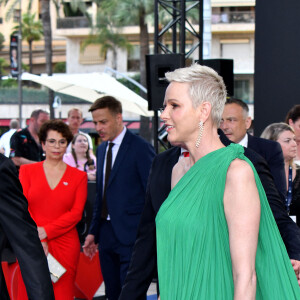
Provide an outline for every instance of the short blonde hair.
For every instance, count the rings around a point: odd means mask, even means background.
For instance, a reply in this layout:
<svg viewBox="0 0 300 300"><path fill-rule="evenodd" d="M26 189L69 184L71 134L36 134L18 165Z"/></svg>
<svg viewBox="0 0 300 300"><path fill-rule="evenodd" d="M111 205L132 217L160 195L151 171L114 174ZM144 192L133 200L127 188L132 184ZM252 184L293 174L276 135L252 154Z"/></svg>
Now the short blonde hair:
<svg viewBox="0 0 300 300"><path fill-rule="evenodd" d="M189 67L176 69L175 71L164 74L169 82L175 81L173 82L190 83L190 88L189 90L193 105L195 108L205 101L211 102L212 107L211 114L213 123L219 126L227 96L226 88L222 77L218 75L219 74L210 67L194 64Z"/></svg>
<svg viewBox="0 0 300 300"><path fill-rule="evenodd" d="M267 126L262 133L260 137L262 138L271 140L276 141L278 140L280 134L286 131L289 131L295 134L294 129L289 125L285 123L281 122L279 123L273 123Z"/></svg>

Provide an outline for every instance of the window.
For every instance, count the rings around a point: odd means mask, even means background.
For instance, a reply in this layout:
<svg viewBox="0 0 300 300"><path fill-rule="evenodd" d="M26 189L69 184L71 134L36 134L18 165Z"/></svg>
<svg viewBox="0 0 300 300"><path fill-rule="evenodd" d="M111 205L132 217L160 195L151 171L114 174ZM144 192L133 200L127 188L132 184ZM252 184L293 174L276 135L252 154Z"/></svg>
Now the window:
<svg viewBox="0 0 300 300"><path fill-rule="evenodd" d="M249 80L235 80L234 83L234 97L242 100L246 102L249 102L250 100L250 84Z"/></svg>
<svg viewBox="0 0 300 300"><path fill-rule="evenodd" d="M91 44L87 46L86 47L83 51L80 51L79 59L79 63L82 64L86 65L87 64L99 64L105 62L105 55L101 55L100 52L101 46L96 44Z"/></svg>

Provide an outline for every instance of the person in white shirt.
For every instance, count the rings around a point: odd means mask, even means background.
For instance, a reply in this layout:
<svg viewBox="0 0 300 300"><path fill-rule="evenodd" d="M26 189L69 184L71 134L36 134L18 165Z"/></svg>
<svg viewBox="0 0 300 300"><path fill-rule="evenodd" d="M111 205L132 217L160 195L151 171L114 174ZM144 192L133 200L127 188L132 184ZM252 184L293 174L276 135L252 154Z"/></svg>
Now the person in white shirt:
<svg viewBox="0 0 300 300"><path fill-rule="evenodd" d="M9 127L10 127L9 131L6 132L1 136L0 141L0 152L6 156L7 157L9 157L10 153L10 140L11 136L16 132L16 130L20 128L18 120L14 119L11 119Z"/></svg>

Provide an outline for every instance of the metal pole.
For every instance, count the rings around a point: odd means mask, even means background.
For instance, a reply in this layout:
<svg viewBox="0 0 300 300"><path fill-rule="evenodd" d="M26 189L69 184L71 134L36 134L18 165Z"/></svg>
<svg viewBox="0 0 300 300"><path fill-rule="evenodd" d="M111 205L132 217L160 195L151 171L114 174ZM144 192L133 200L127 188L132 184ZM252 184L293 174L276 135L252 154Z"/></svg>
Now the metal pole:
<svg viewBox="0 0 300 300"><path fill-rule="evenodd" d="M185 29L186 9L185 0L181 0L180 5L181 14L180 23L180 44L179 53L185 55L185 46L186 38Z"/></svg>
<svg viewBox="0 0 300 300"><path fill-rule="evenodd" d="M159 23L158 16L159 12L158 5L158 0L155 0L154 17L155 17L154 21L154 54L158 54L158 42L159 36L158 38L159 32Z"/></svg>
<svg viewBox="0 0 300 300"><path fill-rule="evenodd" d="M172 27L172 51L173 53L177 53L177 22L174 22L174 25ZM173 16L173 21L175 21L177 16L177 10L176 12L177 2L175 1L173 1L173 13L172 18Z"/></svg>
<svg viewBox="0 0 300 300"><path fill-rule="evenodd" d="M158 0L155 0L154 17L155 17L154 22L154 54L158 54L159 50L158 44L159 38L159 17L158 19L159 9ZM153 134L154 146L156 153L158 153L158 113L155 109L154 111L154 115L152 119Z"/></svg>
<svg viewBox="0 0 300 300"><path fill-rule="evenodd" d="M19 0L20 11L19 20L19 24L18 43L18 96L19 112L19 123L22 128L22 10L21 1L23 0Z"/></svg>
<svg viewBox="0 0 300 300"><path fill-rule="evenodd" d="M203 22L204 16L204 0L200 0L199 3L200 7L199 8L199 26L200 34L199 57L199 62L202 66L203 60L203 43L204 25L204 20Z"/></svg>

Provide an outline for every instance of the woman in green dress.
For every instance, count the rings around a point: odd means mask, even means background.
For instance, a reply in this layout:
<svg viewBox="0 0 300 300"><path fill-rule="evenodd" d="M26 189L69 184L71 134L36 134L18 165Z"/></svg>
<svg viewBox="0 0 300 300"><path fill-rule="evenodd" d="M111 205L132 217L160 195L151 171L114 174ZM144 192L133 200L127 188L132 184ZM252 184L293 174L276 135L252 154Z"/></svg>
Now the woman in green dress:
<svg viewBox="0 0 300 300"><path fill-rule="evenodd" d="M189 151L190 156L182 159L174 166L172 174L172 190L156 216L157 242L157 258L161 300L209 300L256 299L285 300L300 299L300 291L297 280L268 203L259 178L252 164L243 154L243 147L236 145L225 146L221 143L217 133L226 98L226 89L222 78L210 68L198 65L187 67L165 74L170 83L166 92L161 118L165 123L168 134L168 140L173 144L179 145Z"/></svg>

